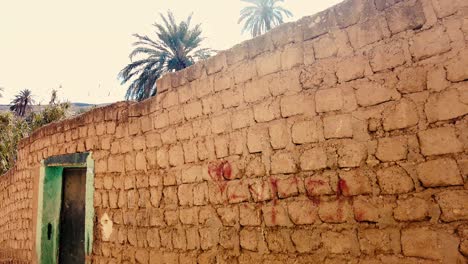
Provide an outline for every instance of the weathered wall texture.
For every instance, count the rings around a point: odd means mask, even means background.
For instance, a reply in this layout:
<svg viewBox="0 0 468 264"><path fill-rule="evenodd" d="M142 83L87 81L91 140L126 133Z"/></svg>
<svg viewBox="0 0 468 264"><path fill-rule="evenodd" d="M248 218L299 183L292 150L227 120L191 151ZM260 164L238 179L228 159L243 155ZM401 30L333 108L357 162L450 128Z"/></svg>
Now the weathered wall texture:
<svg viewBox="0 0 468 264"><path fill-rule="evenodd" d="M349 0L321 13L281 27L180 72L167 75L158 81L159 96L138 104L118 103L42 129L22 142L16 169L0 178L0 261L31 262L34 257L36 179L40 160L53 155L91 151L96 161L95 198L96 218L93 260L97 263L283 263L364 263L465 263L468 255L468 117L468 0Z"/></svg>

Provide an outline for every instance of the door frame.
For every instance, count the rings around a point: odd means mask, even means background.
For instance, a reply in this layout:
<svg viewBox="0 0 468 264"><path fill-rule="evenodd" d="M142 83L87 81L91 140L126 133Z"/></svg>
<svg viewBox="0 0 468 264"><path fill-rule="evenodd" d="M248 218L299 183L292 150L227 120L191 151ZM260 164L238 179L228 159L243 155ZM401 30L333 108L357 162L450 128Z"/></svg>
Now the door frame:
<svg viewBox="0 0 468 264"><path fill-rule="evenodd" d="M62 199L62 186L63 172L64 168L86 168L85 205L85 242L83 246L85 251L85 256L90 256L92 251L93 238L94 212L94 162L91 151L84 153L77 153L65 155L53 156L41 161L38 191L38 207L36 227L36 243L37 263L46 264L54 264L58 263L60 222L60 214Z"/></svg>

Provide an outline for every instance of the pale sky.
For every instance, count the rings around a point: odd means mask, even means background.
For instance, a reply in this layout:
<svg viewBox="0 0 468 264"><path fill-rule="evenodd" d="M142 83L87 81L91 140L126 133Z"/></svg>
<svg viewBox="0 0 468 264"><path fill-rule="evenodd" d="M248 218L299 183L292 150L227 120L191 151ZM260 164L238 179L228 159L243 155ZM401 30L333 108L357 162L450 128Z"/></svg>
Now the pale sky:
<svg viewBox="0 0 468 264"><path fill-rule="evenodd" d="M52 89L59 89L59 97L73 102L106 103L123 100L126 89L117 79L118 72L130 62L128 56L132 49L133 33L154 35L152 23L159 19L159 12L173 11L178 19L184 19L193 12L193 22L202 24L203 35L206 39L203 43L205 47L221 50L227 49L240 42L249 38L248 34L241 35L241 25L237 24L239 12L246 4L238 0L104 0L81 0L77 1L63 0L0 0L0 87L4 87L3 96L0 100L0 104L8 104L18 91L26 88L31 90L37 103L47 103ZM294 13L294 17L285 21L294 21L304 16L312 15L342 1L340 0L286 0L282 5Z"/></svg>

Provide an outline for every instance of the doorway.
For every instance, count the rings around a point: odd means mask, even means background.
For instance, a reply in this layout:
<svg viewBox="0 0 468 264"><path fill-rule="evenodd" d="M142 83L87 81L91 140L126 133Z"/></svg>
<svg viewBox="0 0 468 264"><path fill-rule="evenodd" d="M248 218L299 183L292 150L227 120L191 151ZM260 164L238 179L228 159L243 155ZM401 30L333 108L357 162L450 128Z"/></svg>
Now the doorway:
<svg viewBox="0 0 468 264"><path fill-rule="evenodd" d="M62 201L60 215L59 263L76 264L81 264L85 263L84 240L85 242L85 202L86 180L86 168L64 168L62 175Z"/></svg>
<svg viewBox="0 0 468 264"><path fill-rule="evenodd" d="M66 155L49 157L41 162L41 169L39 181L37 221L36 230L36 247L37 263L46 264L67 263L78 264L90 263L90 255L92 250L94 209L93 205L94 189L94 162L90 153L77 153Z"/></svg>

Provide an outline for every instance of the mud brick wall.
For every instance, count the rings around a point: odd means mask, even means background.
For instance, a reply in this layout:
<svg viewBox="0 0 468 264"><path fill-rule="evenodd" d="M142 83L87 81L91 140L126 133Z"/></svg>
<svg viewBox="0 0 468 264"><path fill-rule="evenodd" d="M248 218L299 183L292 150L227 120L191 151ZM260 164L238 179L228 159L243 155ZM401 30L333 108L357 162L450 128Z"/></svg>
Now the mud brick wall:
<svg viewBox="0 0 468 264"><path fill-rule="evenodd" d="M158 96L140 103L119 103L92 111L76 118L42 128L20 144L18 165L0 179L0 261L34 262L35 215L39 162L49 156L89 151L95 160L95 238L92 258L95 263L280 263L396 263L466 263L468 254L468 45L468 0L349 0L318 14L279 27L264 35L240 44L186 70L169 74L158 80Z"/></svg>

